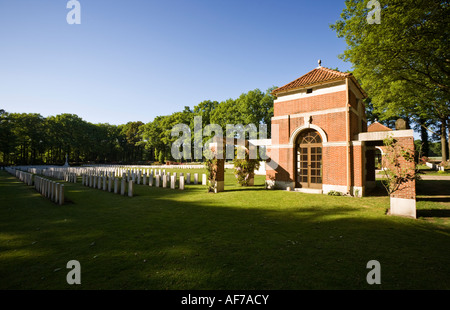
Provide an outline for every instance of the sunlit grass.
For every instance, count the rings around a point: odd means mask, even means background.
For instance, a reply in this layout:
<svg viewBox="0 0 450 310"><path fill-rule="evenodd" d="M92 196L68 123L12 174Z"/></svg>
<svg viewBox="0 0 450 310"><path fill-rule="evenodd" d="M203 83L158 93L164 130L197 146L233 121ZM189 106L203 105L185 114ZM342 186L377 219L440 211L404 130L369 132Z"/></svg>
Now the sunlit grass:
<svg viewBox="0 0 450 310"><path fill-rule="evenodd" d="M449 289L449 224L445 215L450 208L446 202L418 201L418 209L428 210L428 216L415 220L385 215L389 202L387 196L359 198L301 194L293 192L264 190L264 176L257 176L253 188L238 187L231 171L227 171L225 193L209 194L203 185L187 185L184 191L136 185L133 199L76 184L66 183L66 196L70 203L59 206L37 195L35 191L5 173L0 173L0 288L5 289L345 289L437 289ZM69 286L66 282L66 262L77 259L82 265L82 286ZM376 258L382 265L382 285L371 286L366 283L366 262ZM434 210L439 210L444 217L433 217ZM200 184L202 169L190 173L199 172Z"/></svg>

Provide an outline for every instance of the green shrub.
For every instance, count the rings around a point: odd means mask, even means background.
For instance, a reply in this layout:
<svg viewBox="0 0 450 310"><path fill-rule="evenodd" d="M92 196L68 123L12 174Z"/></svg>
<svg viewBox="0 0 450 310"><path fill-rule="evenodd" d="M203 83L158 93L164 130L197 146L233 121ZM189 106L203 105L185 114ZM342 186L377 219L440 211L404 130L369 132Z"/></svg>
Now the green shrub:
<svg viewBox="0 0 450 310"><path fill-rule="evenodd" d="M341 192L332 190L328 192L328 195L333 196L342 196L343 194Z"/></svg>

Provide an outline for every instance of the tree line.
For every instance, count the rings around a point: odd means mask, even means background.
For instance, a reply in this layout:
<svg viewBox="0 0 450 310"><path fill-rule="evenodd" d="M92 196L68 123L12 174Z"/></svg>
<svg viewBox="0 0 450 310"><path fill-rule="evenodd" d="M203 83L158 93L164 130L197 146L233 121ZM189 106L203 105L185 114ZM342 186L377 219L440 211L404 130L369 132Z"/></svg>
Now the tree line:
<svg viewBox="0 0 450 310"><path fill-rule="evenodd" d="M186 105L183 111L164 116L158 116L152 121L148 123L137 121L119 125L112 125L107 123L93 124L73 114L63 114L46 117L33 113L10 113L0 109L0 163L7 165L15 164L20 165L63 164L67 153L71 164L84 163L104 163L143 164L153 162L159 162L174 161L171 155L171 144L178 138L171 135L172 128L177 124L187 124L194 133L194 116L202 116L202 128L211 123L220 125L225 132L226 124L267 124L270 138L270 125L273 114L273 98L270 92L276 87L272 87L265 92L257 89L244 93L236 99L229 99L221 102L208 100L201 102L192 109Z"/></svg>

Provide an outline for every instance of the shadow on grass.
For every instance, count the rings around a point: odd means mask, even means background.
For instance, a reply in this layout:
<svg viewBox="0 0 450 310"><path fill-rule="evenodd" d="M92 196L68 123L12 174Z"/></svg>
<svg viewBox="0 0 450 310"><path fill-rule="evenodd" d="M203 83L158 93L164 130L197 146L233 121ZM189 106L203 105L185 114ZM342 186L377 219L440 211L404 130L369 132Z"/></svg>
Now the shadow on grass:
<svg viewBox="0 0 450 310"><path fill-rule="evenodd" d="M450 198L450 180L420 180L416 182L416 187L417 195L430 196L449 196Z"/></svg>
<svg viewBox="0 0 450 310"><path fill-rule="evenodd" d="M421 210L417 210L417 217L433 217L446 218L450 217L450 210L442 209L425 209Z"/></svg>
<svg viewBox="0 0 450 310"><path fill-rule="evenodd" d="M436 202L440 202L449 203L450 201L450 196L442 196L438 197L418 197L417 196L416 201L423 201Z"/></svg>
<svg viewBox="0 0 450 310"><path fill-rule="evenodd" d="M74 203L70 208L57 207L38 197L21 198L30 190L19 183L6 191L0 186L0 191L5 203L0 209L0 273L2 277L0 288L13 289L345 289L408 288L449 289L448 241L448 232L435 229L433 225L423 226L412 220L384 216L376 202L365 199L366 207L360 207L356 199L304 194L290 195L282 191L242 190L228 191L215 195L207 195L196 188L192 191L165 191L147 187L139 187L139 195L130 199L96 190L80 190L82 185L74 184L67 186L67 194ZM82 286L67 286L65 264L72 259L80 260L82 268ZM371 286L366 283L367 261L378 259L383 267L383 285ZM14 211L4 207L15 204Z"/></svg>

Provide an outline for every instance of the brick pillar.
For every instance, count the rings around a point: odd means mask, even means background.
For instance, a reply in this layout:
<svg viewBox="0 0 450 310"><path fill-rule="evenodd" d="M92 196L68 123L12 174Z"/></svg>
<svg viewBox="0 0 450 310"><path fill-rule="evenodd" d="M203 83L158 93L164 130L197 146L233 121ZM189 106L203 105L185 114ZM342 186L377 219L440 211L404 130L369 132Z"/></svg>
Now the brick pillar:
<svg viewBox="0 0 450 310"><path fill-rule="evenodd" d="M391 194L390 201L390 207L389 214L393 215L397 215L409 217L416 218L416 184L415 179L408 179L400 184L399 188ZM408 150L414 154L414 141L413 137L400 137L396 139L398 144L406 150ZM408 169L411 173L411 176L415 174L415 161L406 161L403 157L399 157L399 162L403 170L404 169Z"/></svg>
<svg viewBox="0 0 450 310"><path fill-rule="evenodd" d="M217 162L217 174L216 178L217 186L217 192L222 192L224 191L224 187L225 165L225 160L223 159L218 159Z"/></svg>

